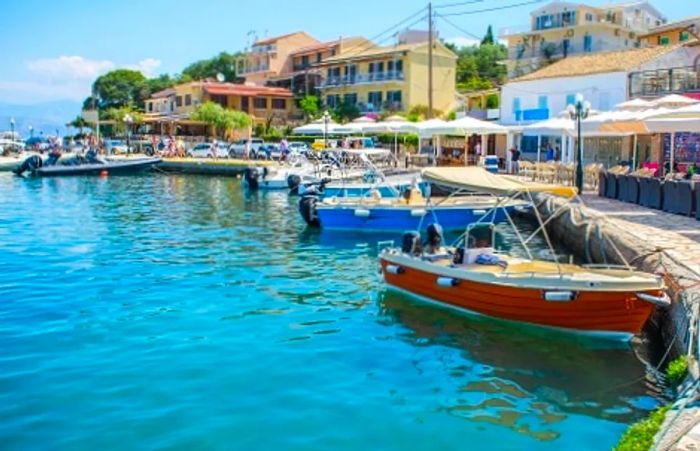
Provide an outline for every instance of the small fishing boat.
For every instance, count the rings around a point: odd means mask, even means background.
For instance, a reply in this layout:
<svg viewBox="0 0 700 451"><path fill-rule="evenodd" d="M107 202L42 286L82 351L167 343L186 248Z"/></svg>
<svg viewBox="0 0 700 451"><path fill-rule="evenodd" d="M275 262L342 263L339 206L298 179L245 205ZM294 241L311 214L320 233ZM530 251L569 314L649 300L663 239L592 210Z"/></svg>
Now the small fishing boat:
<svg viewBox="0 0 700 451"><path fill-rule="evenodd" d="M33 176L49 177L56 176L99 175L128 175L140 173L151 169L157 164L161 162L161 158L151 157L116 160L111 160L103 162L89 162L81 164L57 164L49 166L43 166L43 160L38 156L34 156L27 159L14 171L17 175L21 175L25 172Z"/></svg>
<svg viewBox="0 0 700 451"><path fill-rule="evenodd" d="M435 227L429 227L427 241L422 245L419 232L407 232L400 248L383 242L379 258L383 277L389 287L437 305L501 319L594 334L626 338L639 333L656 306L668 305L670 301L665 294L663 280L655 275L634 271L626 262L624 266L582 265L561 262L552 248L553 261L535 259L519 233L517 235L527 254L525 259L495 249L495 226L492 222L478 221L470 226L454 247L442 246L442 233ZM434 182L441 181L452 187L475 189L511 200L523 193L532 198L531 193L545 191L566 194L568 188L528 185L513 179L486 173L470 180L463 180L438 168L423 176ZM544 233L547 243L551 243L541 222L537 233ZM502 201L496 208L501 209Z"/></svg>

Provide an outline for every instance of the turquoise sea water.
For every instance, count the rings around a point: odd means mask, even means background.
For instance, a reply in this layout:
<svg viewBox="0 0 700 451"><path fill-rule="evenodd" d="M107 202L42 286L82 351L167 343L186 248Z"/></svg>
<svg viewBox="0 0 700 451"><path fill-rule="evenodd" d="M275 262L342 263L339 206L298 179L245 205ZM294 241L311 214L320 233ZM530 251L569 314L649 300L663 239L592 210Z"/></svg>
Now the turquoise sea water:
<svg viewBox="0 0 700 451"><path fill-rule="evenodd" d="M378 278L375 244L362 244L368 237L307 231L294 202L283 193L244 193L233 179L175 176L43 179L19 179L0 173L0 446L3 450L66 449L278 449L305 450L610 449L627 425L656 405L655 387L644 381L645 367L631 347L463 316L414 303L407 297L385 291Z"/></svg>

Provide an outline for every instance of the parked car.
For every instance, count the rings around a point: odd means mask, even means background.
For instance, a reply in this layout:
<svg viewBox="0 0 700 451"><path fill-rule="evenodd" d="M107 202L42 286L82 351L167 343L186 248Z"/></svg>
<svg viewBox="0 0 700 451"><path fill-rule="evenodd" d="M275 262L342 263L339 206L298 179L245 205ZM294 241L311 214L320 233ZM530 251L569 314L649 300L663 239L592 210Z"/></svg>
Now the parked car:
<svg viewBox="0 0 700 451"><path fill-rule="evenodd" d="M187 156L193 158L212 158L214 150L212 148L214 143L199 143L187 152ZM216 157L219 158L228 158L228 151L226 143L218 143L215 149Z"/></svg>
<svg viewBox="0 0 700 451"><path fill-rule="evenodd" d="M279 160L280 156L281 156L280 145L279 143L270 143L262 145L256 156L257 159L266 159Z"/></svg>
<svg viewBox="0 0 700 451"><path fill-rule="evenodd" d="M242 139L230 145L229 152L229 156L233 158L239 157L237 158L245 157L247 139ZM252 138L250 148L250 158L256 158L261 150L262 146L265 144L263 140L259 138Z"/></svg>
<svg viewBox="0 0 700 451"><path fill-rule="evenodd" d="M307 143L299 141L291 141L293 142L289 142L289 150L297 152L303 155L307 155L310 150L310 146Z"/></svg>
<svg viewBox="0 0 700 451"><path fill-rule="evenodd" d="M104 142L105 149L108 155L117 154L126 154L128 150L126 143L122 140L112 139L105 139Z"/></svg>

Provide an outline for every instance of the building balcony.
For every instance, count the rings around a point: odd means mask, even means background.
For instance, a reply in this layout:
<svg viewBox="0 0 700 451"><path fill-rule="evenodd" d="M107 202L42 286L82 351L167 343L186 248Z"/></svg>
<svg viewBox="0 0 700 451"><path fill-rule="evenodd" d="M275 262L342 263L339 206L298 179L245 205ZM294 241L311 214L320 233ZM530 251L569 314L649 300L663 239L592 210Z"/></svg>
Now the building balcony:
<svg viewBox="0 0 700 451"><path fill-rule="evenodd" d="M261 72L269 71L269 65L265 64L261 64L259 65L243 66L238 68L238 74L241 75L251 74Z"/></svg>
<svg viewBox="0 0 700 451"><path fill-rule="evenodd" d="M589 53L593 53L636 48L615 46L602 41L593 41L588 45L584 45L580 39L576 40L573 39L568 41L568 45L564 39L557 42L551 41L547 42L543 45L539 44L532 46L526 46L520 45L510 48L508 52L508 60L515 62L532 59L548 59L554 61L571 56Z"/></svg>
<svg viewBox="0 0 700 451"><path fill-rule="evenodd" d="M634 72L629 74L628 79L630 97L658 97L670 94L700 93L700 70L693 67L677 67L668 69Z"/></svg>
<svg viewBox="0 0 700 451"><path fill-rule="evenodd" d="M337 77L328 77L321 86L324 87L330 87L363 84L397 81L405 81L405 75L403 71L387 71L383 72L378 72L353 75L349 75Z"/></svg>
<svg viewBox="0 0 700 451"><path fill-rule="evenodd" d="M357 106L361 114L372 113L379 113L387 111L403 111L403 104L400 102L386 101L379 104L367 103L358 103Z"/></svg>

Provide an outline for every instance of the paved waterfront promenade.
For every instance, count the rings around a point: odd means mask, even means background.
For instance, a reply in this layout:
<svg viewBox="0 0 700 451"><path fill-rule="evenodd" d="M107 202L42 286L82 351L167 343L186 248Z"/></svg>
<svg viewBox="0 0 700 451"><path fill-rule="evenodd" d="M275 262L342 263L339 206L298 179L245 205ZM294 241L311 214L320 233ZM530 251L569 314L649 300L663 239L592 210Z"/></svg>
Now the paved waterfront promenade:
<svg viewBox="0 0 700 451"><path fill-rule="evenodd" d="M657 248L664 251L675 260L700 274L700 222L694 218L671 214L658 210L651 209L628 203L601 197L591 194L584 194L583 198L586 205L590 208L606 215L609 221L631 235L638 238L646 245Z"/></svg>

